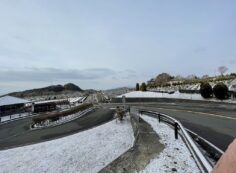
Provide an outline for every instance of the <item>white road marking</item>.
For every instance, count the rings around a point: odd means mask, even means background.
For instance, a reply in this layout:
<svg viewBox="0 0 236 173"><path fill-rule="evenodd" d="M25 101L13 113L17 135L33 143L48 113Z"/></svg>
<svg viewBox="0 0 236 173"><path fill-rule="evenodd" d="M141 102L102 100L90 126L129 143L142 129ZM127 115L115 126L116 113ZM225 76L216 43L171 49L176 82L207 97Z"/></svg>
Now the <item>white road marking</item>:
<svg viewBox="0 0 236 173"><path fill-rule="evenodd" d="M177 109L163 108L155 108L158 109L167 110L174 111L183 112L187 112L191 113L204 115L209 116L221 118L225 119L236 120L236 117L234 117L223 115L208 113L200 112L187 110L181 109Z"/></svg>

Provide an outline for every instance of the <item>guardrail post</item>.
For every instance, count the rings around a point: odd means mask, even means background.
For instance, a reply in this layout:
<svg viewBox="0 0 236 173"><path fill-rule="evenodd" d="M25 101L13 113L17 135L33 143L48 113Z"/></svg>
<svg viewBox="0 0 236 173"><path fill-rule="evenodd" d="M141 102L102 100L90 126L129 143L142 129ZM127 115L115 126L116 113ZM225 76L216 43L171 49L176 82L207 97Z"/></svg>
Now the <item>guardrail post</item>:
<svg viewBox="0 0 236 173"><path fill-rule="evenodd" d="M174 124L175 138L176 139L178 139L178 123L176 121Z"/></svg>
<svg viewBox="0 0 236 173"><path fill-rule="evenodd" d="M159 124L161 121L161 114L158 114Z"/></svg>

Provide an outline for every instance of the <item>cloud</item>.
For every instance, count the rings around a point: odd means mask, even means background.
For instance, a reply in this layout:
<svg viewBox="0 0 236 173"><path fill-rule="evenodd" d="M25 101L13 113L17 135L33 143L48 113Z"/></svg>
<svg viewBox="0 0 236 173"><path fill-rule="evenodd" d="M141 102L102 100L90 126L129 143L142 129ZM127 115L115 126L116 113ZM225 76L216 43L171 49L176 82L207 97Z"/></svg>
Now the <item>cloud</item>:
<svg viewBox="0 0 236 173"><path fill-rule="evenodd" d="M6 68L1 68L0 73L0 94L9 93L9 92L18 91L29 89L42 87L54 84L64 84L70 82L74 83L85 89L87 88L100 89L108 89L113 88L119 86L128 86L128 85L132 86L132 84L136 82L137 78L136 72L132 70L114 70L107 68L93 68L80 70L76 69L69 69L65 70L56 68L30 68L18 70L10 70Z"/></svg>
<svg viewBox="0 0 236 173"><path fill-rule="evenodd" d="M65 70L54 68L29 68L31 69L17 70L4 70L0 71L0 80L3 81L15 81L13 82L20 81L44 81L59 80L57 81L64 80L62 81L67 80L67 81L72 80L88 80L99 79L114 75L116 75L117 72L107 68L94 68L82 70L78 70L74 69Z"/></svg>
<svg viewBox="0 0 236 173"><path fill-rule="evenodd" d="M123 79L127 79L134 78L137 76L135 71L133 70L126 69L128 70L120 71L118 76L117 74L117 78Z"/></svg>
<svg viewBox="0 0 236 173"><path fill-rule="evenodd" d="M135 71L130 70L118 71L112 70L108 68L93 68L81 70L74 69L70 69L64 70L66 69L48 68L27 68L29 69L19 70L1 70L0 73L0 79L1 81L12 82L20 82L24 81L26 82L35 81L40 82L40 81L44 82L51 81L60 81L81 80L98 80L103 79L108 77L110 78L123 79L127 79L135 77Z"/></svg>

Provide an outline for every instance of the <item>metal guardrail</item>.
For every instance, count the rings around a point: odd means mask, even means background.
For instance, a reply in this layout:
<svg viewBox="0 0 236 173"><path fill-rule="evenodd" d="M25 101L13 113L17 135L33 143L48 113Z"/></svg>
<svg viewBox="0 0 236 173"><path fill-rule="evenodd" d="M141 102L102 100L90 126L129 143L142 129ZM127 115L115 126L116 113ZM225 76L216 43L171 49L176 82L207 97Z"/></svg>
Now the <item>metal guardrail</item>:
<svg viewBox="0 0 236 173"><path fill-rule="evenodd" d="M139 109L139 113L147 113L151 114L156 115L158 116L159 122L162 121L163 121L170 124L174 126L175 136L176 140L178 137L178 135L179 133L182 137L184 141L194 158L200 170L205 173L210 173L212 170L213 169L211 165L202 153L193 140L185 129L183 125L177 120L173 118L168 115L152 111L143 110Z"/></svg>
<svg viewBox="0 0 236 173"><path fill-rule="evenodd" d="M186 128L185 128L186 130L195 142L202 148L206 151L207 151L207 157L210 157L211 159L211 164L212 162L212 158L216 164L217 160L218 161L223 154L224 152L220 149L208 141L192 131ZM212 166L214 166L213 164Z"/></svg>

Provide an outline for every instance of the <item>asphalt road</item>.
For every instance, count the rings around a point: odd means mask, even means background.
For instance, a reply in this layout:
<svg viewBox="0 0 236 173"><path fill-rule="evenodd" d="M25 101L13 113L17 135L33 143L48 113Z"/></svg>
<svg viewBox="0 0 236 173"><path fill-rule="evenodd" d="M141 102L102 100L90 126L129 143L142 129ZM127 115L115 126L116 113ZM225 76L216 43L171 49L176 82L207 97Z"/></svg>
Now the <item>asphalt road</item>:
<svg viewBox="0 0 236 173"><path fill-rule="evenodd" d="M133 103L129 105L131 105L148 110L151 110L170 115L178 120L187 128L198 134L212 143L224 151L226 150L228 146L233 140L236 136L236 105L231 104L213 103L204 102L200 103L183 102L173 101L173 103L168 102L168 103L162 102L164 103ZM106 107L115 107L117 104L107 104Z"/></svg>
<svg viewBox="0 0 236 173"><path fill-rule="evenodd" d="M72 134L100 125L112 119L114 114L114 110L99 108L101 109L96 109L91 112L90 112L82 117L70 122L66 123L62 125L33 131L29 129L32 120L31 118L27 118L6 124L0 126L0 150L30 144L54 139Z"/></svg>
<svg viewBox="0 0 236 173"><path fill-rule="evenodd" d="M181 121L184 126L198 134L204 138L208 140L221 149L225 150L229 144L236 136L236 105L219 103L210 103L206 102L192 103L191 101L187 102L183 102L173 101L174 102L144 103L134 103L130 104L130 105L149 110L165 113ZM3 149L45 141L61 137L82 131L101 124L107 122L113 118L114 110L108 109L111 107L116 107L116 104L102 104L102 108L95 111L91 112L85 116L71 122L58 126L34 131L30 131L29 128L31 122L31 118L28 118L20 120L3 125L0 126L0 150Z"/></svg>

